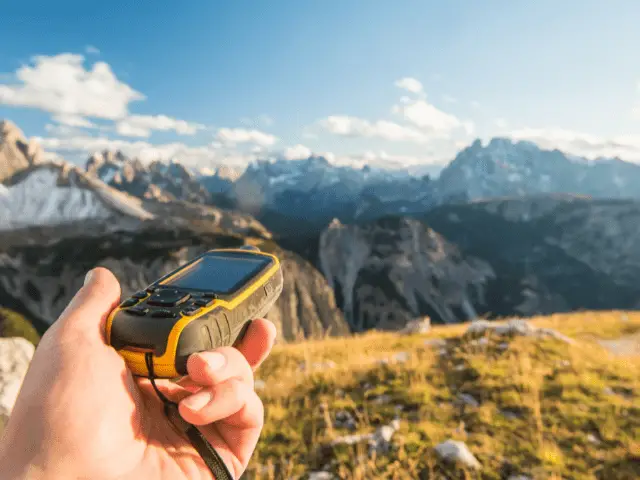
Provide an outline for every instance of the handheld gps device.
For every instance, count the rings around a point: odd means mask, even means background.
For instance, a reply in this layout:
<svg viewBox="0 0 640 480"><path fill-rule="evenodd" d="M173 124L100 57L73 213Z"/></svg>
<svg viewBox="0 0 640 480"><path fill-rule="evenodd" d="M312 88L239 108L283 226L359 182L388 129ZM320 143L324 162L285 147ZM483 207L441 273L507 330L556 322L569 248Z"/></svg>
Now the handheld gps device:
<svg viewBox="0 0 640 480"><path fill-rule="evenodd" d="M135 375L144 376L151 374L159 378L171 378L186 375L187 358L194 353L219 347L236 345L242 339L251 320L265 315L280 295L283 285L282 271L278 259L273 255L261 252L255 247L249 246L236 249L221 249L208 251L163 277L124 301L109 315L106 325L107 342L115 348Z"/></svg>

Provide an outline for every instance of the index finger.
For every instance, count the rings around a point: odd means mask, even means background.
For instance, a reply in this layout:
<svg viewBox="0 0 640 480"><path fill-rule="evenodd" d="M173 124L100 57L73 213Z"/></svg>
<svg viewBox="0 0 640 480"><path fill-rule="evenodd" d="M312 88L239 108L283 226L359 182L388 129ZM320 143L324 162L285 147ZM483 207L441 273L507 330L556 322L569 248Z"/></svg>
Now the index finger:
<svg viewBox="0 0 640 480"><path fill-rule="evenodd" d="M264 319L257 319L252 321L242 341L236 347L245 357L254 372L263 362L268 356L272 348L276 338L277 333L275 325L271 321Z"/></svg>

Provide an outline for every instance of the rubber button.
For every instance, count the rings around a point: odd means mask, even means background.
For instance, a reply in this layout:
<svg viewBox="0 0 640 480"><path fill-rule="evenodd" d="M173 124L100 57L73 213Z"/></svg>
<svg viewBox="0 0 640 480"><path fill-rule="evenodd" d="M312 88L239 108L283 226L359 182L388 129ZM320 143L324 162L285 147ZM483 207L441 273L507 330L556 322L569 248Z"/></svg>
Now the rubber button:
<svg viewBox="0 0 640 480"><path fill-rule="evenodd" d="M201 311L202 309L203 308L195 307L191 307L184 309L181 313L187 316L191 316L195 315Z"/></svg>
<svg viewBox="0 0 640 480"><path fill-rule="evenodd" d="M120 306L122 308L126 308L131 307L137 304L139 300L136 298L130 298L121 303Z"/></svg>
<svg viewBox="0 0 640 480"><path fill-rule="evenodd" d="M142 299L147 297L148 295L149 294L145 291L141 291L134 293L132 296L133 298Z"/></svg>
<svg viewBox="0 0 640 480"><path fill-rule="evenodd" d="M151 314L151 317L162 318L176 318L177 314L172 311L163 309L158 309L160 310L153 310Z"/></svg>
<svg viewBox="0 0 640 480"><path fill-rule="evenodd" d="M200 298L202 299L198 299L194 300L193 304L202 307L208 307L212 305L215 301L215 299L214 299Z"/></svg>
<svg viewBox="0 0 640 480"><path fill-rule="evenodd" d="M149 310L148 308L140 307L133 307L126 310L125 310L127 313L139 316L144 316Z"/></svg>

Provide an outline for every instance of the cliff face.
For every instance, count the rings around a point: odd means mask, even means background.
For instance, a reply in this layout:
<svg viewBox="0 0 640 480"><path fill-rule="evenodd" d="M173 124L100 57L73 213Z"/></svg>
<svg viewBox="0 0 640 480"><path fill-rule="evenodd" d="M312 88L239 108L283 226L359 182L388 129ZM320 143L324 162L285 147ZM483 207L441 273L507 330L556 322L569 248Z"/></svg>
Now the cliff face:
<svg viewBox="0 0 640 480"><path fill-rule="evenodd" d="M43 152L39 144L33 141L27 141L24 135L20 129L12 123L8 121L0 121L0 184L12 176L16 173L42 161L43 159Z"/></svg>
<svg viewBox="0 0 640 480"><path fill-rule="evenodd" d="M343 225L335 220L320 237L319 262L322 270L341 302L345 315L353 330L358 331L371 328L390 329L400 328L413 318L428 315L436 322L451 323L463 321L477 316L476 306L485 304L485 286L495 274L491 267L484 261L468 256L462 255L456 247L426 225L416 220L401 217L384 219L364 225Z"/></svg>
<svg viewBox="0 0 640 480"><path fill-rule="evenodd" d="M140 289L199 254L209 249L243 245L243 236L197 233L191 230L172 230L147 228L134 232L105 233L99 237L77 236L46 244L40 243L11 245L0 238L0 245L10 245L0 248L0 296L5 304L38 321L42 329L55 320L82 284L86 271L98 265L110 268L121 283L123 298ZM279 340L293 340L299 335L306 337L320 336L328 331L332 334L344 334L349 330L340 312L336 307L332 291L319 271L296 255L273 246L283 263L285 283L282 295L268 316L278 326Z"/></svg>

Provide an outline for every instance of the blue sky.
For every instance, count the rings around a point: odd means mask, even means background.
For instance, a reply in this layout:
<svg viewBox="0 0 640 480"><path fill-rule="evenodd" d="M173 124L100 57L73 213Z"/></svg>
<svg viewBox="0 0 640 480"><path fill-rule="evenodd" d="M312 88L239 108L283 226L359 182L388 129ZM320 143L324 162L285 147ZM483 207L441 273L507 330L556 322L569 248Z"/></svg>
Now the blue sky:
<svg viewBox="0 0 640 480"><path fill-rule="evenodd" d="M491 1L286 1L253 1L241 2L192 1L186 2L117 2L26 1L4 5L0 28L0 115L17 123L28 136L38 137L47 150L74 161L81 161L98 148L118 148L144 158L175 156L196 165L243 164L256 156L283 155L290 159L313 152L324 153L337 162L358 164L365 162L387 167L442 164L477 136L484 139L497 135L531 139L546 147L555 147L586 156L615 155L640 162L640 111L640 56L636 53L640 40L640 3L634 1L540 0L535 2Z"/></svg>

